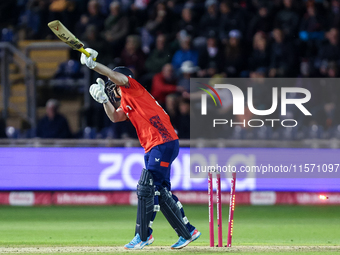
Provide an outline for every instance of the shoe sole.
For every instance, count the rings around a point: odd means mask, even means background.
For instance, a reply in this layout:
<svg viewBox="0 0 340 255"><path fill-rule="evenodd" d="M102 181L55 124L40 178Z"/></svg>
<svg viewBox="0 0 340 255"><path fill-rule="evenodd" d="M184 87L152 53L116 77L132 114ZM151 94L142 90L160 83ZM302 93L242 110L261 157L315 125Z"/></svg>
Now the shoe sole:
<svg viewBox="0 0 340 255"><path fill-rule="evenodd" d="M190 243L192 242L192 240L188 240L180 246L175 247L171 247L171 249L181 249L185 247Z"/></svg>
<svg viewBox="0 0 340 255"><path fill-rule="evenodd" d="M129 250L140 250L144 248L145 246L150 245L154 242L154 238L152 237L153 238L149 240L145 243L147 244L145 244L141 247L135 248L136 247L130 248L124 246L124 249Z"/></svg>
<svg viewBox="0 0 340 255"><path fill-rule="evenodd" d="M152 239L148 240L148 243L145 245L150 245L154 242L154 238L152 236Z"/></svg>
<svg viewBox="0 0 340 255"><path fill-rule="evenodd" d="M193 236L192 237L192 241L191 242L195 241L196 240L200 237L201 233L202 232L198 232Z"/></svg>
<svg viewBox="0 0 340 255"><path fill-rule="evenodd" d="M192 242L196 240L200 237L201 233L199 232L197 233L193 236L192 236L191 240L189 240L182 245L177 247L171 247L171 249L181 249L185 247Z"/></svg>

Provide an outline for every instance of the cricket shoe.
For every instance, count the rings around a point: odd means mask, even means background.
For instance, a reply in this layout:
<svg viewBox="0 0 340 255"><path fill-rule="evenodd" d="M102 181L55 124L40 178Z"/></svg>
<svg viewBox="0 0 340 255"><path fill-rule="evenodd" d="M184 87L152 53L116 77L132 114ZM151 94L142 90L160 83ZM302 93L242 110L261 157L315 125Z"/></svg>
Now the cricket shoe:
<svg viewBox="0 0 340 255"><path fill-rule="evenodd" d="M154 237L153 239L152 235L149 236L146 241L143 242L140 237L139 233L137 233L135 237L132 240L132 241L124 246L125 249L132 249L136 250L144 248L144 246L152 244L154 241Z"/></svg>
<svg viewBox="0 0 340 255"><path fill-rule="evenodd" d="M191 235L191 239L187 240L180 236L177 242L171 246L171 249L181 249L188 245L190 243L198 239L201 234L196 228L190 233Z"/></svg>

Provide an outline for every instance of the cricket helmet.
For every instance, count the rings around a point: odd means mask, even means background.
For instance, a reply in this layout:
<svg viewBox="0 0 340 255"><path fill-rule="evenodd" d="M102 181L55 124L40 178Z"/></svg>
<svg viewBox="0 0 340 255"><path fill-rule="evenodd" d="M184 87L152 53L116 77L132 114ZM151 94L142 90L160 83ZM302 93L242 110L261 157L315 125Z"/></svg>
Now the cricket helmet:
<svg viewBox="0 0 340 255"><path fill-rule="evenodd" d="M124 66L117 66L119 67L115 67L113 70L113 71L121 73L129 77L134 78L134 75L132 71L128 68Z"/></svg>
<svg viewBox="0 0 340 255"><path fill-rule="evenodd" d="M105 84L105 92L107 95L111 103L116 107L118 106L119 102L121 99L119 96L117 99L116 95L119 95L117 88L117 85L114 83L109 79L108 80ZM118 66L113 69L113 71L121 73L129 77L134 78L134 75L131 70L126 67L122 66Z"/></svg>

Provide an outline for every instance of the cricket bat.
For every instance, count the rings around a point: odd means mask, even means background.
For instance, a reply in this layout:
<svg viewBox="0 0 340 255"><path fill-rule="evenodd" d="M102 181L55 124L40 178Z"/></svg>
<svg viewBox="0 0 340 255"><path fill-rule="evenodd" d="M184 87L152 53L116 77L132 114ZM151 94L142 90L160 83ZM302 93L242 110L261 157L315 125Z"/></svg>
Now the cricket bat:
<svg viewBox="0 0 340 255"><path fill-rule="evenodd" d="M48 23L48 26L54 33L59 39L67 44L73 49L85 54L88 58L90 56L90 52L89 54L84 48L84 44L69 31L59 20L55 20Z"/></svg>

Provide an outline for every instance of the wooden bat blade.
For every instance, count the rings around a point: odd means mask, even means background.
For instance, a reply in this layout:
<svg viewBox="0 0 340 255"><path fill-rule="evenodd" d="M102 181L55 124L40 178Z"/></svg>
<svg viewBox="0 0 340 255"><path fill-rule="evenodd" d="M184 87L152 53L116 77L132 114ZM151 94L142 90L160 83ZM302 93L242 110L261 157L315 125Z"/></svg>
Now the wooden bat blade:
<svg viewBox="0 0 340 255"><path fill-rule="evenodd" d="M67 44L73 49L79 51L83 53L88 57L90 57L90 54L83 48L84 46L84 44L69 31L59 20L55 20L53 21L48 23L49 28L50 28L55 35L61 40Z"/></svg>
<svg viewBox="0 0 340 255"><path fill-rule="evenodd" d="M58 38L67 44L73 49L75 50L79 50L84 47L84 44L71 33L59 20L55 20L53 21L48 23L48 25L49 27Z"/></svg>

